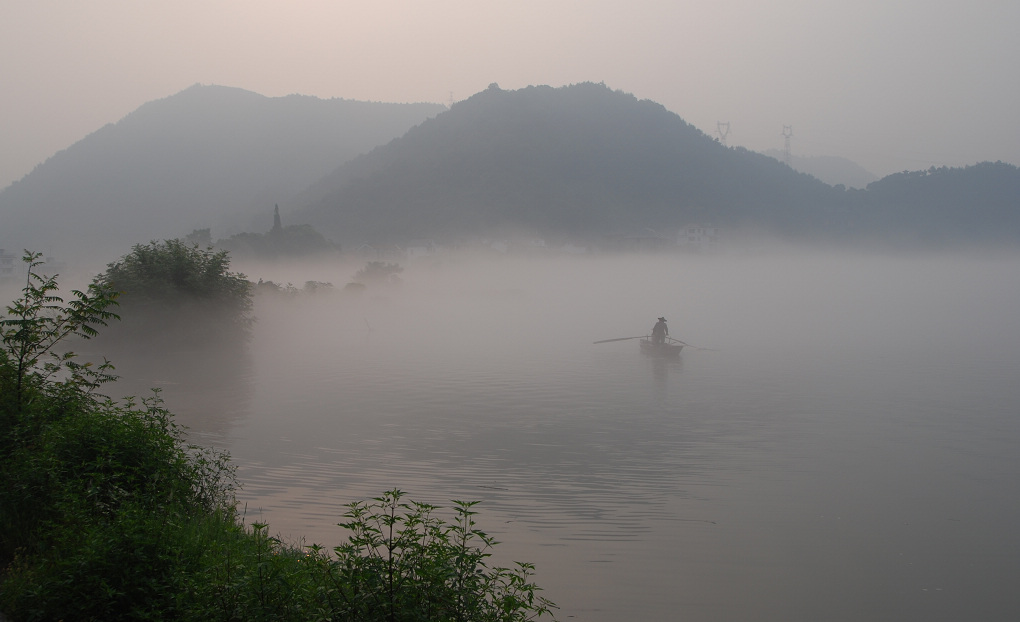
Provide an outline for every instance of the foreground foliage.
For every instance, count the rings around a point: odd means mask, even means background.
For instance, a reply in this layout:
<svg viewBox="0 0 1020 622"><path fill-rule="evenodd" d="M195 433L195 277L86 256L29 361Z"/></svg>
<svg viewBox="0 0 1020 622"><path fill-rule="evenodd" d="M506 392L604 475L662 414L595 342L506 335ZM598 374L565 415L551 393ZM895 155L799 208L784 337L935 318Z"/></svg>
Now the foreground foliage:
<svg viewBox="0 0 1020 622"><path fill-rule="evenodd" d="M310 547L310 562L318 568L319 595L328 619L359 620L434 620L479 621L528 620L550 612L553 603L535 594L539 588L528 580L535 567L518 561L515 568L488 567L489 549L496 543L492 538L475 527L473 502L453 501L454 518L449 522L437 516L438 507L421 502L403 502L403 492L394 489L368 502L350 503L341 526L350 531L348 541L334 549L335 558L328 557L320 546Z"/></svg>
<svg viewBox="0 0 1020 622"><path fill-rule="evenodd" d="M28 278L22 297L9 306L0 324L3 347L0 351L0 420L3 424L0 442L0 558L5 566L0 605L14 619L107 619L144 617L146 611L173 611L175 586L198 558L188 552L193 540L185 535L201 525L233 517L233 472L224 455L189 445L158 398L117 403L96 392L101 385L113 379L111 364L78 363L73 353L58 351L66 337L91 338L115 316L110 310L117 295L100 284L93 284L87 292L73 292L74 299L65 305L53 277L43 278L35 272L40 256L27 252Z"/></svg>
<svg viewBox="0 0 1020 622"><path fill-rule="evenodd" d="M0 323L0 558L0 609L13 620L295 620L395 621L401 620L524 621L550 614L552 603L536 595L539 588L528 580L534 567L520 562L514 569L487 566L493 539L475 528L473 503L454 502L452 521L438 519L435 505L406 502L398 489L368 502L351 503L340 525L349 532L347 542L329 551L318 545L301 549L270 537L267 524L246 525L236 511L234 470L226 455L189 444L156 393L149 399L115 402L96 390L114 378L110 364L77 363L73 353L56 351L67 336L89 339L112 319L117 295L101 281L66 304L56 293L56 279L40 277L34 272L39 256L27 252L28 280L22 297L9 306Z"/></svg>

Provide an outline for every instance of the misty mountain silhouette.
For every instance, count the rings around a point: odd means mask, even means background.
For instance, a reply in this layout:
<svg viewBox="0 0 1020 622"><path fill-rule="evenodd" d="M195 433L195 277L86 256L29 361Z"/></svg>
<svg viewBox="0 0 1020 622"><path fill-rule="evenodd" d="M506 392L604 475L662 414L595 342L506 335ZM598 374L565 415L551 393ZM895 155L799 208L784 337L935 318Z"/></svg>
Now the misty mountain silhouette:
<svg viewBox="0 0 1020 622"><path fill-rule="evenodd" d="M494 85L409 131L404 137L352 161L289 204L297 221L305 221L346 243L400 241L423 236L447 240L502 231L525 232L555 238L584 239L652 230L673 236L675 228L692 221L802 229L812 227L817 216L806 205L832 209L839 195L829 186L768 157L739 148L728 149L660 105L596 84L587 83L560 88L540 86L505 92Z"/></svg>
<svg viewBox="0 0 1020 622"><path fill-rule="evenodd" d="M187 234L193 229L211 227L218 238L243 230L269 230L275 203L298 192L351 158L403 134L407 129L446 108L437 104L389 104L291 95L271 98L237 88L196 85L169 97L145 104L115 124L105 126L52 157L0 193L0 248L32 248L66 255L70 249L115 247L119 252L105 253L111 260L135 243Z"/></svg>
<svg viewBox="0 0 1020 622"><path fill-rule="evenodd" d="M804 156L790 155L790 166L800 172L806 173L832 186L841 185L852 188L865 188L869 184L880 178L849 159L836 156ZM769 149L762 153L783 162L785 155L782 151L776 149Z"/></svg>
<svg viewBox="0 0 1020 622"><path fill-rule="evenodd" d="M795 239L843 240L878 239L891 242L1020 241L1020 198L1017 167L1001 163L927 172L875 182L869 191L830 186L767 156L739 148L727 148L660 105L598 84L587 83L559 88L536 86L508 92L494 85L409 131L405 136L351 161L288 204L296 221L306 222L350 248L360 243L401 242L424 237L450 242L477 235L528 234L556 240L594 242L613 235L674 235L680 226L710 223L731 231L758 231Z"/></svg>
<svg viewBox="0 0 1020 622"><path fill-rule="evenodd" d="M726 147L656 103L597 84L587 83L558 88L535 86L508 92L495 85L447 109L439 104L383 104L297 96L270 98L236 88L197 85L170 97L145 104L116 124L108 125L57 154L0 193L0 248L28 248L63 257L78 257L84 250L107 262L136 244L211 227L216 239L242 231L269 231L273 204L280 203L290 224L309 224L344 248L381 243L399 244L422 238L457 243L479 235L536 235L552 241L597 243L609 236L656 234L671 239L679 227L695 223L716 225L727 232L760 231L799 240L943 245L1020 242L1020 170L1011 164L991 163L897 174L869 184L865 190L833 187L767 156L738 147Z"/></svg>

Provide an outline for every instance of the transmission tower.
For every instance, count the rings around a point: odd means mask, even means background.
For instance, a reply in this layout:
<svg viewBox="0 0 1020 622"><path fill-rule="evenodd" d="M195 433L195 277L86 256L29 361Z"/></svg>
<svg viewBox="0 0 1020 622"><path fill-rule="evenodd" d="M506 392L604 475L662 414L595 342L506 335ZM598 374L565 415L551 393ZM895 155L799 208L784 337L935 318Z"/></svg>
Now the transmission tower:
<svg viewBox="0 0 1020 622"><path fill-rule="evenodd" d="M728 136L730 132L730 122L726 122L718 121L717 124L717 132L719 136L720 143L724 146L726 146L727 135Z"/></svg>
<svg viewBox="0 0 1020 622"><path fill-rule="evenodd" d="M793 135L792 126L784 124L782 134L784 138L784 161L789 167L791 164L791 139Z"/></svg>

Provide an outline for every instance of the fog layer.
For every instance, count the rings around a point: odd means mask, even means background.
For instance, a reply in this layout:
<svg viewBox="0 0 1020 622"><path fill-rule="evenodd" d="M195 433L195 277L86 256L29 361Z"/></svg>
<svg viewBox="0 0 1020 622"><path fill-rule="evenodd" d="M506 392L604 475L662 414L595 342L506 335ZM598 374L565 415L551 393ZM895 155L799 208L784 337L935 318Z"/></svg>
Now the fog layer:
<svg viewBox="0 0 1020 622"><path fill-rule="evenodd" d="M159 380L169 403L205 442L227 446L240 468L246 512L289 539L335 545L344 503L399 486L413 498L446 505L450 499L480 499L480 526L500 539L495 562L534 561L546 596L562 605L561 617L610 622L621 619L898 620L1004 619L1020 605L1008 578L1018 574L1020 505L1010 492L1020 472L1017 374L1020 370L1020 256L883 255L791 252L736 256L624 256L593 258L436 256L405 262L399 281L344 289L360 265L238 266L251 276L295 286L257 299L258 322L248 358L185 357L185 372L157 353ZM598 340L645 335L659 315L667 318L672 336L688 344L678 361L643 357L634 340L595 344ZM303 292L307 280L336 285Z"/></svg>

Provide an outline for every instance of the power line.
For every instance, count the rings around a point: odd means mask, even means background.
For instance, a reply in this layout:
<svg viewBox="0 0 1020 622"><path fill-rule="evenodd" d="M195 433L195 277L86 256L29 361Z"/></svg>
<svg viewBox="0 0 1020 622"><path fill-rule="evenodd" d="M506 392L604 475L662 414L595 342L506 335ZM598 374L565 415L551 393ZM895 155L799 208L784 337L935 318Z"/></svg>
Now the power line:
<svg viewBox="0 0 1020 622"><path fill-rule="evenodd" d="M720 143L724 146L726 146L727 135L728 136L730 132L730 122L717 121L717 132L719 136Z"/></svg>
<svg viewBox="0 0 1020 622"><path fill-rule="evenodd" d="M791 139L793 135L792 126L784 124L782 134L784 138L784 161L789 167L791 164Z"/></svg>

